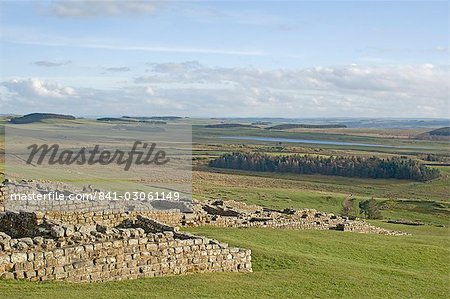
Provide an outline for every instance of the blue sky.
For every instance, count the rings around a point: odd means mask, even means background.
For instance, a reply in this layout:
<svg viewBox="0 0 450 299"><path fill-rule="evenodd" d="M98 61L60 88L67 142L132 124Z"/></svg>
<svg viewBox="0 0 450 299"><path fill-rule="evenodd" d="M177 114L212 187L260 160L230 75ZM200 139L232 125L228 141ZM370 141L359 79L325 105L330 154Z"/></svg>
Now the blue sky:
<svg viewBox="0 0 450 299"><path fill-rule="evenodd" d="M0 71L0 108L2 113L24 113L42 111L89 115L152 115L215 116L338 117L342 116L411 117L449 117L449 77L449 2L383 2L229 1L190 2L161 1L92 1L11 2L1 0Z"/></svg>

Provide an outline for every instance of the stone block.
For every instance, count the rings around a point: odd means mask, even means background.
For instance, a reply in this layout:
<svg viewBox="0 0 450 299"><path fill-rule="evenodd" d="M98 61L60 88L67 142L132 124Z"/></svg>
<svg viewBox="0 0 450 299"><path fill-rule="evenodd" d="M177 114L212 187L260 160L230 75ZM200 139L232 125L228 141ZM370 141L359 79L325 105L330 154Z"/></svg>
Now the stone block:
<svg viewBox="0 0 450 299"><path fill-rule="evenodd" d="M27 253L17 252L11 254L11 261L14 263L22 263L26 261L27 261L28 258Z"/></svg>
<svg viewBox="0 0 450 299"><path fill-rule="evenodd" d="M11 262L11 256L8 254L1 254L0 252L0 265L6 264Z"/></svg>

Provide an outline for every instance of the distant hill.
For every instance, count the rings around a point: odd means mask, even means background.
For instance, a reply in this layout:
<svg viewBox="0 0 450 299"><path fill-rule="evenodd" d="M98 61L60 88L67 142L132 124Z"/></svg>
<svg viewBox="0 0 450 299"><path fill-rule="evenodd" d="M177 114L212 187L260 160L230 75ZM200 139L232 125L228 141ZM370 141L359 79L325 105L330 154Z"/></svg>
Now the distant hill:
<svg viewBox="0 0 450 299"><path fill-rule="evenodd" d="M259 127L251 125L244 124L232 123L226 123L222 124L217 124L207 125L204 127L209 128L259 128Z"/></svg>
<svg viewBox="0 0 450 299"><path fill-rule="evenodd" d="M155 132L164 132L166 131L164 128L156 126L143 126L135 125L137 126L132 126L125 124L118 124L114 126L113 125L112 130L123 131L127 131L144 132L148 133Z"/></svg>
<svg viewBox="0 0 450 299"><path fill-rule="evenodd" d="M347 126L345 125L336 124L324 125L301 124L279 124L281 125L277 125L270 127L269 127L265 129L272 130L284 130L300 128L314 128L318 129L333 128L347 128Z"/></svg>
<svg viewBox="0 0 450 299"><path fill-rule="evenodd" d="M58 119L73 120L77 119L74 116L70 115L55 114L49 113L32 113L20 117L16 117L12 118L9 122L15 124L25 124L29 123L38 122L47 119Z"/></svg>
<svg viewBox="0 0 450 299"><path fill-rule="evenodd" d="M450 127L443 127L441 128L435 129L415 136L416 139L429 140L450 140Z"/></svg>
<svg viewBox="0 0 450 299"><path fill-rule="evenodd" d="M138 117L126 116L122 116L122 119L128 119L145 120L175 120L182 119L182 117L174 116L160 116L142 117Z"/></svg>
<svg viewBox="0 0 450 299"><path fill-rule="evenodd" d="M450 127L443 127L441 128L440 128L433 130L427 133L430 135L433 136L450 136Z"/></svg>
<svg viewBox="0 0 450 299"><path fill-rule="evenodd" d="M116 122L137 123L141 123L160 124L165 124L167 123L163 121L159 121L147 120L139 119L125 118L127 117L121 118L105 117L103 118L98 118L97 121L108 122Z"/></svg>
<svg viewBox="0 0 450 299"><path fill-rule="evenodd" d="M111 117L110 117L101 117L103 118L99 118L95 119L98 121L109 122L130 122L134 123L138 121L130 119L117 118Z"/></svg>
<svg viewBox="0 0 450 299"><path fill-rule="evenodd" d="M251 123L251 125L264 125L262 126L273 124L270 122L259 121Z"/></svg>

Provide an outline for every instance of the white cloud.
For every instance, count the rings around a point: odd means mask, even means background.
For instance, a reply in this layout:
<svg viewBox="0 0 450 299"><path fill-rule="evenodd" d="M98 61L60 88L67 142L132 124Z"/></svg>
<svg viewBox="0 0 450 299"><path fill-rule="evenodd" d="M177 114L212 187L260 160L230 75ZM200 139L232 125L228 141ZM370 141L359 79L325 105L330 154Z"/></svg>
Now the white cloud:
<svg viewBox="0 0 450 299"><path fill-rule="evenodd" d="M158 86L159 94L171 98L175 102L190 102L191 110L198 112L220 111L221 115L312 116L401 116L447 117L449 91L447 66L421 65L365 66L354 65L335 67L318 67L303 69L286 69L264 70L252 68L213 68L203 66L196 62L153 64L149 75L135 78L136 84L152 84ZM208 103L206 110L203 103Z"/></svg>
<svg viewBox="0 0 450 299"><path fill-rule="evenodd" d="M40 99L39 107L46 105L57 112L84 115L152 115L161 114L170 115L216 117L227 116L326 117L449 117L449 92L448 77L449 67L429 65L362 66L356 65L333 67L318 67L303 69L280 69L264 70L253 68L232 68L208 67L194 61L181 63L149 64L152 69L144 76L135 78L133 83L106 87L102 89L80 86L75 89L37 79L11 80L0 83L3 87L7 88L28 112L32 112L31 108L35 107L36 100ZM3 109L19 112L17 104L11 103ZM65 101L58 100L62 98L69 99Z"/></svg>
<svg viewBox="0 0 450 299"><path fill-rule="evenodd" d="M229 84L246 88L261 87L284 91L296 91L307 90L340 92L344 93L365 92L377 92L400 93L411 95L415 94L427 97L440 98L446 98L448 90L448 76L449 68L445 66L423 65L406 65L384 66L375 67L354 65L335 67L318 67L302 69L286 69L264 70L252 68L212 68L203 66L197 62L152 64L151 74L135 78L136 83L158 82L160 83L189 84L201 82L205 85L216 84Z"/></svg>
<svg viewBox="0 0 450 299"><path fill-rule="evenodd" d="M107 67L109 68L104 68L104 71L107 72L127 72L131 70L129 67Z"/></svg>
<svg viewBox="0 0 450 299"><path fill-rule="evenodd" d="M448 55L449 53L449 48L446 46L443 46L439 45L434 47L428 48L415 49L401 48L389 48L371 47L367 47L363 49L358 50L358 51L363 52L387 54L406 54L417 53L415 54L425 53L444 54Z"/></svg>
<svg viewBox="0 0 450 299"><path fill-rule="evenodd" d="M86 17L109 16L132 15L142 15L151 14L161 9L164 5L164 1L130 0L125 1L121 0L84 0L70 1L64 0L66 1L54 1L51 5L51 11L56 15L62 17Z"/></svg>
<svg viewBox="0 0 450 299"><path fill-rule="evenodd" d="M145 92L150 95L155 95L155 90L151 87L146 87Z"/></svg>
<svg viewBox="0 0 450 299"><path fill-rule="evenodd" d="M58 62L43 60L39 61L35 61L33 64L37 66L44 67L57 67L66 65L71 63L71 61L70 60L66 61Z"/></svg>
<svg viewBox="0 0 450 299"><path fill-rule="evenodd" d="M71 87L64 87L57 83L50 82L32 78L33 79L15 79L7 81L1 82L0 85L6 88L10 92L19 96L24 97L30 97L62 99L74 96L76 95L75 89Z"/></svg>

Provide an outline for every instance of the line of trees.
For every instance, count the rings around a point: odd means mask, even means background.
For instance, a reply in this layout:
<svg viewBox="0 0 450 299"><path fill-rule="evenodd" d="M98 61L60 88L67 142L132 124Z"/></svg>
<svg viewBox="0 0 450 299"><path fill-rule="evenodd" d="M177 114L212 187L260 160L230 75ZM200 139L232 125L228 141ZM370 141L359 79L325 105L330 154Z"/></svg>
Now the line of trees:
<svg viewBox="0 0 450 299"><path fill-rule="evenodd" d="M371 157L367 158L355 156L346 157L342 156L329 156L329 157L310 155L299 155L273 156L257 153L233 153L223 155L209 162L209 166L213 167L268 172L281 172L305 174L315 174L332 175L348 177L375 178L385 178L408 179L420 181L427 181L439 177L439 170L422 165L418 161L403 157L396 157L384 159L376 157Z"/></svg>

